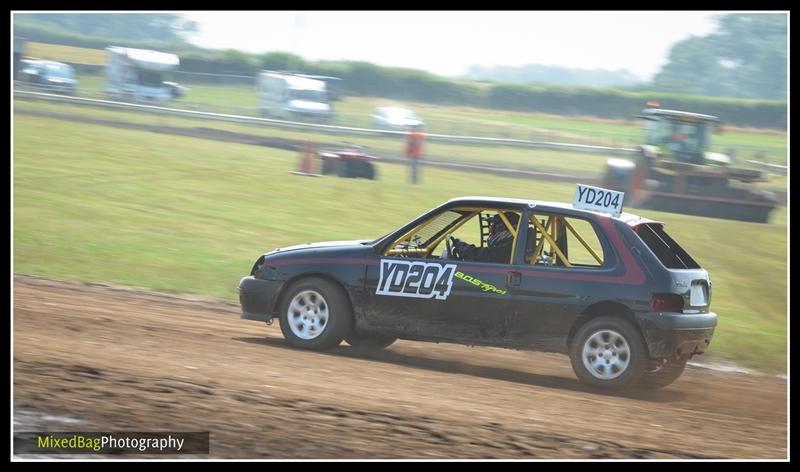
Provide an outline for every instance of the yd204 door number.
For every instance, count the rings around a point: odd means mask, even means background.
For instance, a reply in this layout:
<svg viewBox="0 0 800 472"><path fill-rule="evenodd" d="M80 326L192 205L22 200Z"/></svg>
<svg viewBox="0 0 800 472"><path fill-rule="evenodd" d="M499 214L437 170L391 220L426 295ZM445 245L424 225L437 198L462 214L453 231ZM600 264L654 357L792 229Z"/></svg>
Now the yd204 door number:
<svg viewBox="0 0 800 472"><path fill-rule="evenodd" d="M446 264L402 261L392 260L380 260L380 278L375 294L382 295L446 300L452 288L452 280L457 264Z"/></svg>

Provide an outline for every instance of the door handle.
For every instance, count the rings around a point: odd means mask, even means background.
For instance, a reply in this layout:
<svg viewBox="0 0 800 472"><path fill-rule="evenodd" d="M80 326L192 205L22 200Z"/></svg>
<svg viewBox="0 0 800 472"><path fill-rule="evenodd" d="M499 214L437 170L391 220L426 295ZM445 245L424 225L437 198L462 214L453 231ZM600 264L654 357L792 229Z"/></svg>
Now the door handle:
<svg viewBox="0 0 800 472"><path fill-rule="evenodd" d="M521 282L521 272L517 271L511 271L507 273L507 285L510 286L519 286Z"/></svg>

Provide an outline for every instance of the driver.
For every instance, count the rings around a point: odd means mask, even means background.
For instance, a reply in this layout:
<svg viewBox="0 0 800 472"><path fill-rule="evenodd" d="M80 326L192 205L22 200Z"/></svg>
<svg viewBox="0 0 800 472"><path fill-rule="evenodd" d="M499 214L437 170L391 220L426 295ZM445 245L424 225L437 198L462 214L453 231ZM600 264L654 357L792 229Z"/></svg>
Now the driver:
<svg viewBox="0 0 800 472"><path fill-rule="evenodd" d="M508 229L498 214L492 217L490 221L489 234L487 241L487 247L476 247L475 245L464 242L456 238L453 238L453 247L458 259L468 261L492 262L499 263L509 263L514 239L513 235ZM520 217L516 213L510 212L505 212L504 215L512 226L516 227Z"/></svg>

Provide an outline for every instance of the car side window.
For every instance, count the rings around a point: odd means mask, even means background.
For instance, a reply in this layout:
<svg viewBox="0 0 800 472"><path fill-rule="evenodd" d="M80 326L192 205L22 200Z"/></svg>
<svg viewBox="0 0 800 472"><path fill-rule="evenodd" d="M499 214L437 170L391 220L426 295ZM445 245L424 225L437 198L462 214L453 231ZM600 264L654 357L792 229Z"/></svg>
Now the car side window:
<svg viewBox="0 0 800 472"><path fill-rule="evenodd" d="M598 268L602 266L604 261L603 247L593 225L587 220L580 218L567 217L560 215L532 214L528 223L526 245L524 255L525 263L543 267L553 266L573 268Z"/></svg>
<svg viewBox="0 0 800 472"><path fill-rule="evenodd" d="M469 222L452 231L448 237L452 236L450 253L443 252L442 257L469 262L482 263L507 264L511 263L518 238L518 231L520 216L519 212L511 210L488 208L482 208L480 212L472 217Z"/></svg>
<svg viewBox="0 0 800 472"><path fill-rule="evenodd" d="M520 216L516 211L486 208L456 208L436 215L406 232L388 246L385 255L389 256L457 260L482 263L499 263L510 264L518 238L517 229ZM496 222L493 230L491 221Z"/></svg>
<svg viewBox="0 0 800 472"><path fill-rule="evenodd" d="M482 214L478 214L453 231L449 233L449 235L468 244L472 244L478 247L484 246L485 240L483 234L482 227L484 227ZM440 246L444 246L443 242Z"/></svg>

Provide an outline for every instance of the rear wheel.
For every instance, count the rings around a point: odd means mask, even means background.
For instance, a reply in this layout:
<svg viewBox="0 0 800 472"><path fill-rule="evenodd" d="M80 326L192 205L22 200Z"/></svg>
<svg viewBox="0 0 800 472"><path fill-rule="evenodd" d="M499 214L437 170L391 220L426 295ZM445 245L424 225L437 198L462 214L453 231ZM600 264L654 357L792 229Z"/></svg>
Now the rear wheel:
<svg viewBox="0 0 800 472"><path fill-rule="evenodd" d="M363 176L368 179L370 180L374 180L375 178L375 168L373 164L369 162L364 162L364 169Z"/></svg>
<svg viewBox="0 0 800 472"><path fill-rule="evenodd" d="M334 173L335 171L335 163L336 162L331 159L326 158L322 160L322 174L325 175L329 175Z"/></svg>
<svg viewBox="0 0 800 472"><path fill-rule="evenodd" d="M672 359L668 360L655 370L645 373L639 381L637 386L646 389L658 389L663 388L671 384L677 380L683 372L687 364L688 358L681 358L679 359Z"/></svg>
<svg viewBox="0 0 800 472"><path fill-rule="evenodd" d="M365 162L361 161L353 161L351 164L351 176L355 178L366 177L366 169Z"/></svg>
<svg viewBox="0 0 800 472"><path fill-rule="evenodd" d="M294 347L312 350L324 350L338 346L350 330L352 323L352 309L347 296L341 288L328 280L314 277L297 281L288 288L281 304L280 321L281 330L286 340Z"/></svg>
<svg viewBox="0 0 800 472"><path fill-rule="evenodd" d="M600 388L619 389L629 388L638 382L644 373L647 361L647 350L641 336L636 328L624 319L613 317L598 317L587 322L577 331L570 348L570 358L573 369L580 381Z"/></svg>
<svg viewBox="0 0 800 472"><path fill-rule="evenodd" d="M645 203L645 182L647 174L645 167L641 160L639 161L633 172L626 195L628 202L632 206L637 206L642 207Z"/></svg>
<svg viewBox="0 0 800 472"><path fill-rule="evenodd" d="M340 177L350 177L351 170L351 166L349 161L340 159L337 163L336 167L337 175Z"/></svg>
<svg viewBox="0 0 800 472"><path fill-rule="evenodd" d="M618 173L617 169L611 166L607 166L606 171L603 177L601 185L603 188L616 190L619 191L623 191L623 183L620 181L622 180Z"/></svg>

